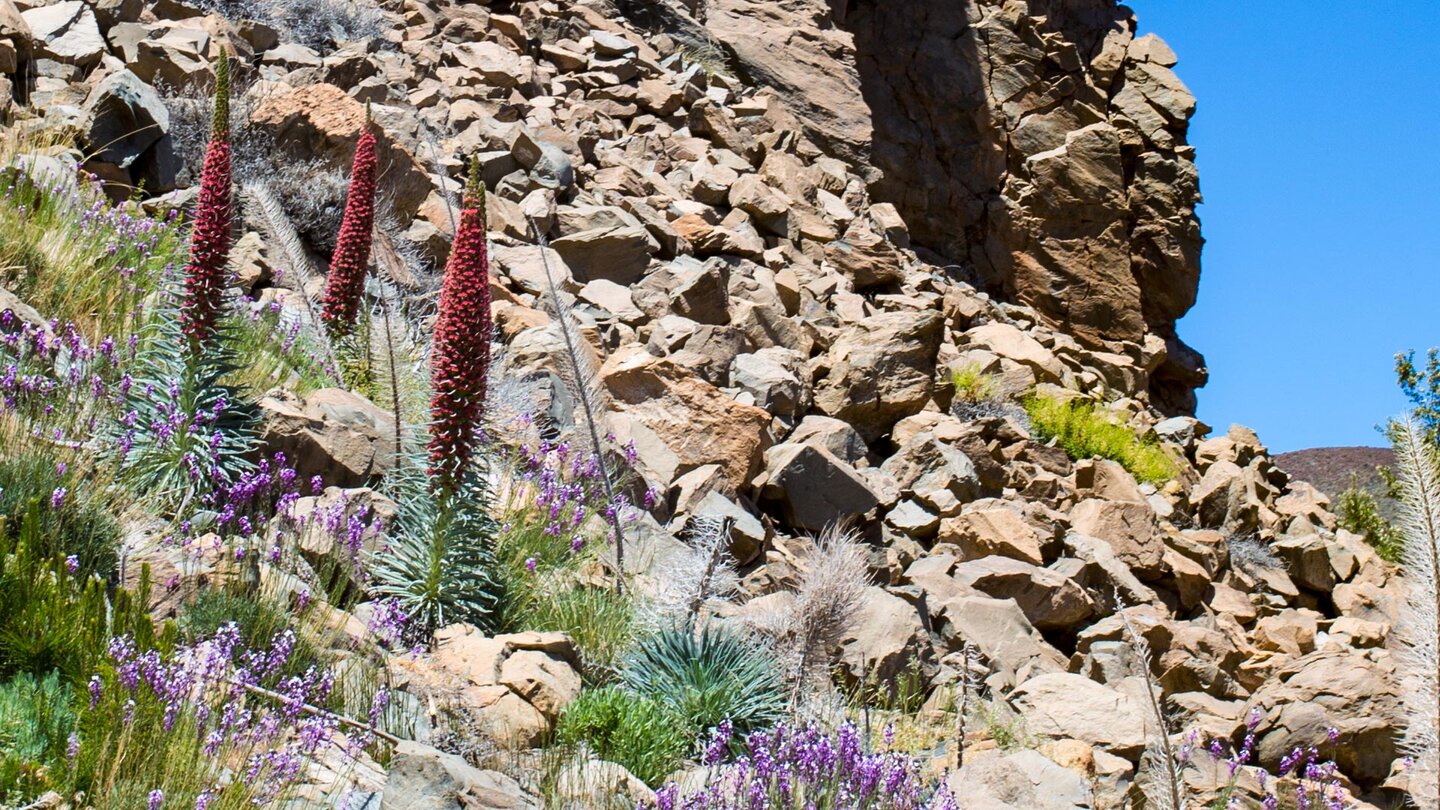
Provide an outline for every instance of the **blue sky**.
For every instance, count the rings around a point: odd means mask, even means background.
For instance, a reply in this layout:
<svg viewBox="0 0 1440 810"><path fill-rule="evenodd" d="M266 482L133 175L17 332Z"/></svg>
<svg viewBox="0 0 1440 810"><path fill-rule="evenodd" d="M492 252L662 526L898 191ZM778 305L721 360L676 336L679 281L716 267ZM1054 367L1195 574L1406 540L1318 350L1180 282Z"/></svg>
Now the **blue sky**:
<svg viewBox="0 0 1440 810"><path fill-rule="evenodd" d="M1274 452L1321 446L1384 444L1373 427L1406 406L1393 381L1394 352L1440 344L1440 24L1440 3L1432 0L1223 2L1219 0L1130 0L1142 33L1155 32L1171 45L1181 61L1175 70L1199 100L1189 139L1195 145L1205 203L1200 209L1205 244L1199 303L1180 324L1180 336L1207 356L1212 382L1200 392L1199 416L1222 432L1233 421L1252 426Z"/></svg>

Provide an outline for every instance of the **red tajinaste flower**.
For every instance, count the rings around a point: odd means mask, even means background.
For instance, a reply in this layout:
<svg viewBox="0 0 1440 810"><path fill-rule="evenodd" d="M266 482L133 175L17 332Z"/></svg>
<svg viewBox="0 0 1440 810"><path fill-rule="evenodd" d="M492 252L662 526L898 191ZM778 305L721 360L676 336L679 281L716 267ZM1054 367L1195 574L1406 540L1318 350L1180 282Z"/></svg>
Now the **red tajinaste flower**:
<svg viewBox="0 0 1440 810"><path fill-rule="evenodd" d="M189 340L192 353L198 354L214 335L216 322L222 306L229 252L232 240L232 188L229 101L230 80L228 54L222 50L215 66L216 83L212 135L204 160L192 234L190 258L185 270L184 291L180 312L181 328Z"/></svg>
<svg viewBox="0 0 1440 810"><path fill-rule="evenodd" d="M451 254L442 284L431 359L432 388L431 475L437 490L453 489L459 475L474 454L480 439L490 361L490 344L492 333L486 230L485 188L480 180L478 161L473 161Z"/></svg>
<svg viewBox="0 0 1440 810"><path fill-rule="evenodd" d="M372 245L372 234L375 210L376 176L376 138L367 113L367 119L356 148L344 214L335 250L332 257L322 304L322 319L331 335L337 337L348 335L355 326L364 286Z"/></svg>

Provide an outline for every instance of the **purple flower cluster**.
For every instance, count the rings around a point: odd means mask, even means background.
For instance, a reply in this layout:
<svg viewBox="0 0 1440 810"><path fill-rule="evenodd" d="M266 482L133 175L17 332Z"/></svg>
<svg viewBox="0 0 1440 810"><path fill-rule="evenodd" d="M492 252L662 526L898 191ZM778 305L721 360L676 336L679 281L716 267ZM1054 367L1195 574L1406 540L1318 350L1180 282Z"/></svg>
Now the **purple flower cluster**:
<svg viewBox="0 0 1440 810"><path fill-rule="evenodd" d="M60 445L75 445L92 436L102 414L120 403L114 392L122 376L119 371L123 354L112 337L92 345L75 324L52 321L42 326L20 321L11 310L0 311L0 415L9 412L25 418L33 436Z"/></svg>
<svg viewBox="0 0 1440 810"><path fill-rule="evenodd" d="M238 627L232 623L194 645L182 645L166 656L155 650L140 652L128 635L112 639L108 652L114 675L109 680L98 676L90 681L91 711L113 712L118 708L126 723L158 721L164 733L194 733L211 761L241 762L240 774L255 804L271 802L303 775L304 767L334 738L338 723L331 715L307 711L307 707L322 703L334 688L334 676L329 670L310 666L298 674L286 674L287 667L294 670L295 635L290 629L278 633L267 648L249 649L243 645Z"/></svg>
<svg viewBox="0 0 1440 810"><path fill-rule="evenodd" d="M178 209L173 209L162 219L147 215L131 204L111 204L103 192L103 184L95 174L81 173L73 185L62 178L54 178L45 183L36 183L15 172L4 190L3 201L20 215L50 212L63 223L73 223L75 228L64 236L101 255L108 266L95 268L101 277L121 282L120 294L136 302L146 293L139 278L141 266L161 260L164 254L161 242L178 240Z"/></svg>
<svg viewBox="0 0 1440 810"><path fill-rule="evenodd" d="M1279 779L1291 776L1296 780L1295 806L1300 810L1344 810L1347 806L1348 795L1338 776L1338 767L1334 761L1320 761L1320 753L1317 747L1297 748L1281 759ZM1240 807L1240 798L1235 791L1235 784L1241 769L1250 764L1254 756L1256 743L1256 731L1262 718L1259 709L1252 709L1246 719L1245 735L1239 747L1218 739L1211 740L1207 750L1214 760L1225 762L1230 778L1227 807ZM1270 773L1257 768L1255 774L1263 794L1261 805L1266 810L1276 810L1280 807L1279 780L1271 781ZM1182 762L1187 761L1188 753L1193 750L1197 734L1191 731L1182 747ZM1332 728L1327 731L1328 743L1333 746L1339 742L1339 732Z"/></svg>
<svg viewBox="0 0 1440 810"><path fill-rule="evenodd" d="M385 599L376 603L367 624L367 629L374 634L379 642L391 648L398 648L406 635L409 618L399 601L392 599Z"/></svg>
<svg viewBox="0 0 1440 810"><path fill-rule="evenodd" d="M597 514L609 522L618 516L623 522L633 518L634 507L624 493L618 493L612 502L606 498L600 458L594 453L580 452L569 441L553 442L541 439L536 446L522 445L519 454L519 477L529 484L530 505L543 522L545 534L557 539L568 541L572 550L578 552L585 543L583 528L587 518ZM623 450L628 461L634 458L635 450L632 443Z"/></svg>
<svg viewBox="0 0 1440 810"><path fill-rule="evenodd" d="M855 725L847 723L831 734L812 726L781 725L770 731L753 733L745 741L746 752L733 763L721 764L730 745L731 729L727 723L717 729L705 753L704 764L715 767L706 787L697 793L684 794L673 784L659 790L652 810L785 810L820 807L836 810L959 810L958 802L941 781L927 778L920 763L911 756L888 748L868 754L861 735Z"/></svg>

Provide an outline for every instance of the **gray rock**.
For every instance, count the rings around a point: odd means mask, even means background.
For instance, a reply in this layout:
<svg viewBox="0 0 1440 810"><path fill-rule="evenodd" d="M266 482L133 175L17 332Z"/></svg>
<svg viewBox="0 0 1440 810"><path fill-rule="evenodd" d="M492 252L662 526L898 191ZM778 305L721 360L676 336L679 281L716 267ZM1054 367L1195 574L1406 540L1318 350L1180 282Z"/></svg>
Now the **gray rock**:
<svg viewBox="0 0 1440 810"><path fill-rule="evenodd" d="M753 353L737 355L730 366L730 379L733 386L754 395L756 405L778 416L791 417L809 407L809 390L803 379L804 359L796 352L780 347L769 347Z"/></svg>
<svg viewBox="0 0 1440 810"><path fill-rule="evenodd" d="M66 64L88 67L97 63L106 52L106 43L102 36L94 13L87 3L80 0L66 0L52 5L38 7L21 13L32 33L34 46L39 54Z"/></svg>
<svg viewBox="0 0 1440 810"><path fill-rule="evenodd" d="M819 531L838 521L862 515L878 505L878 499L867 483L851 466L820 447L791 443L772 448L765 453L767 481L763 491L764 498L778 504L789 525L812 531Z"/></svg>
<svg viewBox="0 0 1440 810"><path fill-rule="evenodd" d="M481 770L470 765L458 755L445 753L418 743L406 741L398 745L390 761L389 774L381 801L380 810L538 810L539 805L527 795L516 781L496 771Z"/></svg>
<svg viewBox="0 0 1440 810"><path fill-rule="evenodd" d="M825 416L811 414L805 417L786 440L795 443L809 443L826 449L837 457L858 468L867 466L868 447L858 432L845 421Z"/></svg>
<svg viewBox="0 0 1440 810"><path fill-rule="evenodd" d="M934 434L927 431L916 435L881 465L881 469L894 478L904 494L912 495L919 501L942 515L956 514L961 504L978 498L980 491L980 481L974 465L962 451L937 439Z"/></svg>
<svg viewBox="0 0 1440 810"><path fill-rule="evenodd" d="M129 70L122 70L110 74L93 87L84 105L84 110L89 117L88 142L95 158L127 170L170 130L170 114L156 90Z"/></svg>

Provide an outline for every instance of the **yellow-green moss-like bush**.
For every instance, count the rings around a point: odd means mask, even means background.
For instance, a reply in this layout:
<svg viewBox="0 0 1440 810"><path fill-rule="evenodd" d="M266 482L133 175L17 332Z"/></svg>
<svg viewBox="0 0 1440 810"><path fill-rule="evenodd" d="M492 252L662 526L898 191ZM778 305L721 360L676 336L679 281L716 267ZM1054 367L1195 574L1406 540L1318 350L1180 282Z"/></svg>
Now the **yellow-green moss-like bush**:
<svg viewBox="0 0 1440 810"><path fill-rule="evenodd" d="M999 398L999 387L994 375L985 373L978 363L969 363L952 372L952 383L954 387L955 399L959 402L967 404L979 404Z"/></svg>
<svg viewBox="0 0 1440 810"><path fill-rule="evenodd" d="M1129 427L1116 423L1091 402L1064 399L1044 394L1035 394L1025 400L1025 409L1031 419L1033 432L1042 440L1054 439L1075 460L1098 457L1118 462L1140 481L1159 484L1172 479L1176 471L1174 462L1157 443L1142 441Z"/></svg>

